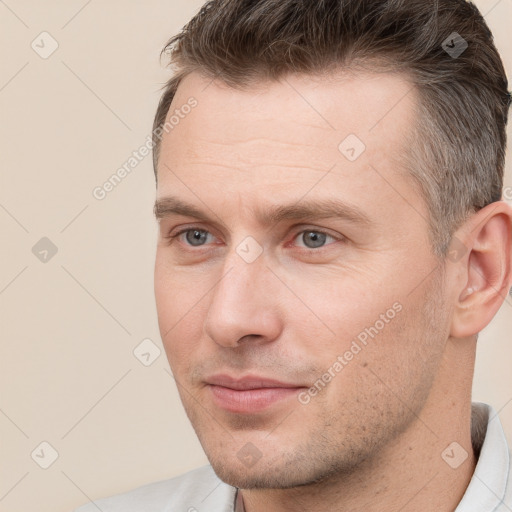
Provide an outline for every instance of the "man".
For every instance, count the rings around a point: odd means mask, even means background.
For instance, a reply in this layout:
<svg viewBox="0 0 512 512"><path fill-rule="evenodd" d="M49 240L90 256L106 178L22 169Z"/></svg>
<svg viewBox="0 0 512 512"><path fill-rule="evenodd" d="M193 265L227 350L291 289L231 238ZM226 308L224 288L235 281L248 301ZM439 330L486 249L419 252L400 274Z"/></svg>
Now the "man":
<svg viewBox="0 0 512 512"><path fill-rule="evenodd" d="M512 283L512 209L501 200L507 116L510 101L505 74L488 28L473 4L460 0L312 0L215 0L207 3L196 17L166 47L176 72L165 88L154 122L154 157L157 194L155 209L160 231L155 268L155 291L161 335L185 410L212 465L170 480L152 484L78 509L85 511L345 511L502 512L512 510L512 487L509 452L496 411L486 404L470 404L477 336L501 307Z"/></svg>

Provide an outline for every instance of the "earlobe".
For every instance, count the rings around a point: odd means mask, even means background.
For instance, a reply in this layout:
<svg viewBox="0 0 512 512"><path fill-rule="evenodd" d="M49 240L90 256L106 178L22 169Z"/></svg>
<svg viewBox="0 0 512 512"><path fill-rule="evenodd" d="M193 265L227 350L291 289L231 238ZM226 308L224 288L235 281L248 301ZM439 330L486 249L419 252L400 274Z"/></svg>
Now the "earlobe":
<svg viewBox="0 0 512 512"><path fill-rule="evenodd" d="M455 290L457 299L454 305L450 334L452 337L463 338L477 334L491 321L506 298L512 279L512 208L504 202L500 201L487 206L475 214L459 229L454 237L457 246L463 244L467 250L465 256L452 264L463 267L456 270L462 275L457 281L461 291Z"/></svg>

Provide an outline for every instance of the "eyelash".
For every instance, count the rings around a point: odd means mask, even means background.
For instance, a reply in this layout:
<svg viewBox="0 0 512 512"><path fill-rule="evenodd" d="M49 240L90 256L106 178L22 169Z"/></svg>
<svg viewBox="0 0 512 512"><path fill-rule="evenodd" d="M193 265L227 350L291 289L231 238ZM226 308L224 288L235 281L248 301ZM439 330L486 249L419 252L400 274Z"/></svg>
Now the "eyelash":
<svg viewBox="0 0 512 512"><path fill-rule="evenodd" d="M212 234L212 233L206 230L196 226L193 226L182 229L174 234L170 234L164 237L164 239L168 240L168 244L170 244L176 239L183 234L193 231L199 231L203 233ZM293 241L300 235L307 232L312 232L318 234L325 235L339 242L345 239L342 237L337 237L327 232L320 229L305 229L294 234ZM299 250L312 253L310 252L320 253L327 249L330 244L326 244L328 245L316 248L299 247ZM204 248L206 246L198 246L196 247L186 244L187 247L191 248L191 250Z"/></svg>

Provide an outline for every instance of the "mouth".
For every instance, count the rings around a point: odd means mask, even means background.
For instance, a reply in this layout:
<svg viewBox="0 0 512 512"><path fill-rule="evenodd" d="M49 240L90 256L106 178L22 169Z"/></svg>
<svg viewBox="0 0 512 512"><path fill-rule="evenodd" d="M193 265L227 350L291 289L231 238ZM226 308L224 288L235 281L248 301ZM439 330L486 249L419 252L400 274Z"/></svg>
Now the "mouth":
<svg viewBox="0 0 512 512"><path fill-rule="evenodd" d="M297 384L284 382L259 376L250 375L238 378L223 374L223 375L218 374L206 379L206 383L215 405L224 410L232 413L247 414L259 412L297 396L301 390L307 389L305 386Z"/></svg>

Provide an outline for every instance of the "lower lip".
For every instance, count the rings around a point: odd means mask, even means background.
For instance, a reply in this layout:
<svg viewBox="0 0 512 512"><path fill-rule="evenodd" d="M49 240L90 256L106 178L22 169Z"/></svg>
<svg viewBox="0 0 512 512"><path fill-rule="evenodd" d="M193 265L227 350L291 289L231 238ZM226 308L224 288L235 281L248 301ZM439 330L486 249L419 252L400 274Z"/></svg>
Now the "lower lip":
<svg viewBox="0 0 512 512"><path fill-rule="evenodd" d="M214 403L221 408L234 413L252 413L262 411L279 402L288 399L297 395L302 388L285 388L281 387L273 388L263 388L244 390L237 390L215 385L208 385L213 395Z"/></svg>

